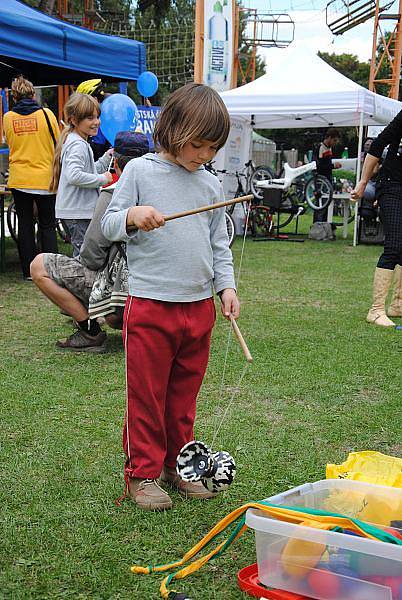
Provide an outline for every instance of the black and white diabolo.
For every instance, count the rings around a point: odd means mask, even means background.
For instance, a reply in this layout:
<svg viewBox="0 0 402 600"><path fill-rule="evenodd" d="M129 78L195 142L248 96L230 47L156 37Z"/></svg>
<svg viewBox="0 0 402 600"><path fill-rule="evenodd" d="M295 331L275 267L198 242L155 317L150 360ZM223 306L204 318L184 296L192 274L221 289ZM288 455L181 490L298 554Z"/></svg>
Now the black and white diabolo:
<svg viewBox="0 0 402 600"><path fill-rule="evenodd" d="M186 481L201 481L205 488L212 492L217 493L226 489L231 485L236 473L236 468L234 459L230 454L224 451L213 452L207 445L199 441L193 441L186 444L181 450L177 458L176 470L179 476Z"/></svg>

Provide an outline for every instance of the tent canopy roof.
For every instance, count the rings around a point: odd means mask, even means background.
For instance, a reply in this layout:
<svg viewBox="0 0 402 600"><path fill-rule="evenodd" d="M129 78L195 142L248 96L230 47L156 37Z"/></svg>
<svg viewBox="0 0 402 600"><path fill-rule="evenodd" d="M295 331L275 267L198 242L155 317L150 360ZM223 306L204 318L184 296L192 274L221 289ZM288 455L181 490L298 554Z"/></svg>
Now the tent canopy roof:
<svg viewBox="0 0 402 600"><path fill-rule="evenodd" d="M77 84L83 80L98 76L107 81L115 80L124 81L135 80L146 69L145 46L141 42L97 33L65 22L34 9L17 0L3 0L0 4L0 87L10 86L12 78L21 73L33 81L34 85L59 84Z"/></svg>
<svg viewBox="0 0 402 600"><path fill-rule="evenodd" d="M272 140L261 135L254 131L252 133L252 141L255 142L268 145L275 145L275 142Z"/></svg>
<svg viewBox="0 0 402 600"><path fill-rule="evenodd" d="M272 60L268 65L268 72L254 81L239 88L228 91L221 94L231 117L243 119L251 123L257 128L290 128L344 126L358 125L363 112L363 123L369 125L380 125L388 123L402 108L402 103L371 92L339 73L312 51L300 45L293 44L284 50L271 50Z"/></svg>

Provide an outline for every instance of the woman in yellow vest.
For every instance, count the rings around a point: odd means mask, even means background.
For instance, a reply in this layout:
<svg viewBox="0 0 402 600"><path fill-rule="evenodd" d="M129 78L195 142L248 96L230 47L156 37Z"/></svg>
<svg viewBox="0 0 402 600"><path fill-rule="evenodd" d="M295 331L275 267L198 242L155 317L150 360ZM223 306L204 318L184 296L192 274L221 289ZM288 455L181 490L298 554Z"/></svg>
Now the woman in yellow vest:
<svg viewBox="0 0 402 600"><path fill-rule="evenodd" d="M50 109L41 107L34 98L35 91L32 83L21 76L13 80L11 90L15 106L4 115L4 130L9 150L9 173L8 186L12 191L18 218L18 245L23 277L30 280L30 264L37 253L34 228L34 203L36 203L39 229L39 240L42 252L57 253L57 244L55 224L55 194L49 193L48 189L52 173L52 164L55 144L60 132L55 116Z"/></svg>

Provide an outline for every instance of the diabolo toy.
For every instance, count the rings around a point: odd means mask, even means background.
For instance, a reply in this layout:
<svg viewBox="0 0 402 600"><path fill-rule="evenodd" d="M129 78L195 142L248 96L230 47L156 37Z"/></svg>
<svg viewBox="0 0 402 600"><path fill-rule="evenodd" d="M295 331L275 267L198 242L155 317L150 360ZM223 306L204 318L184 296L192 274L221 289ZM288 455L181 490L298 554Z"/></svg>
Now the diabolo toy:
<svg viewBox="0 0 402 600"><path fill-rule="evenodd" d="M191 482L201 481L205 488L212 492L217 493L227 489L232 483L236 473L236 467L234 459L228 452L223 451L213 452L205 443L198 441L193 441L186 444L181 450L177 458L177 464L176 469L178 474L183 480Z"/></svg>

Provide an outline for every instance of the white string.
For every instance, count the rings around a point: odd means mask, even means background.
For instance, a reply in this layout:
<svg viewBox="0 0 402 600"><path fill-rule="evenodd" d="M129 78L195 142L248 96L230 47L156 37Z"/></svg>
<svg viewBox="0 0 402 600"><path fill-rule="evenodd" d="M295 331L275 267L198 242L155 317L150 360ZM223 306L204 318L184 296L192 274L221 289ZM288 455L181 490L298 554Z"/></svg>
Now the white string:
<svg viewBox="0 0 402 600"><path fill-rule="evenodd" d="M236 290L239 288L240 277L242 266L246 239L249 221L251 202L248 202L248 205L245 222L242 246L237 275ZM212 442L211 447L213 447L215 440L224 420L229 409L233 402L235 395L240 387L241 382L246 372L249 363L246 363L237 386L234 391L228 403L225 411L216 429ZM225 354L221 380L219 397L222 398L228 357L232 332L232 327L229 327L228 335Z"/></svg>
<svg viewBox="0 0 402 600"><path fill-rule="evenodd" d="M238 290L239 287L240 277L242 266L244 252L247 232L249 223L250 212L251 208L251 201L249 201L246 216L244 228L243 240L242 245L241 254L239 262L238 272L237 276L236 289Z"/></svg>
<svg viewBox="0 0 402 600"><path fill-rule="evenodd" d="M243 368L240 378L236 387L235 387L231 397L227 405L223 415L218 426L216 430L211 444L211 448L213 448L215 440L225 419L228 412L233 402L235 396L239 390L243 379L248 367L248 363L246 363Z"/></svg>

